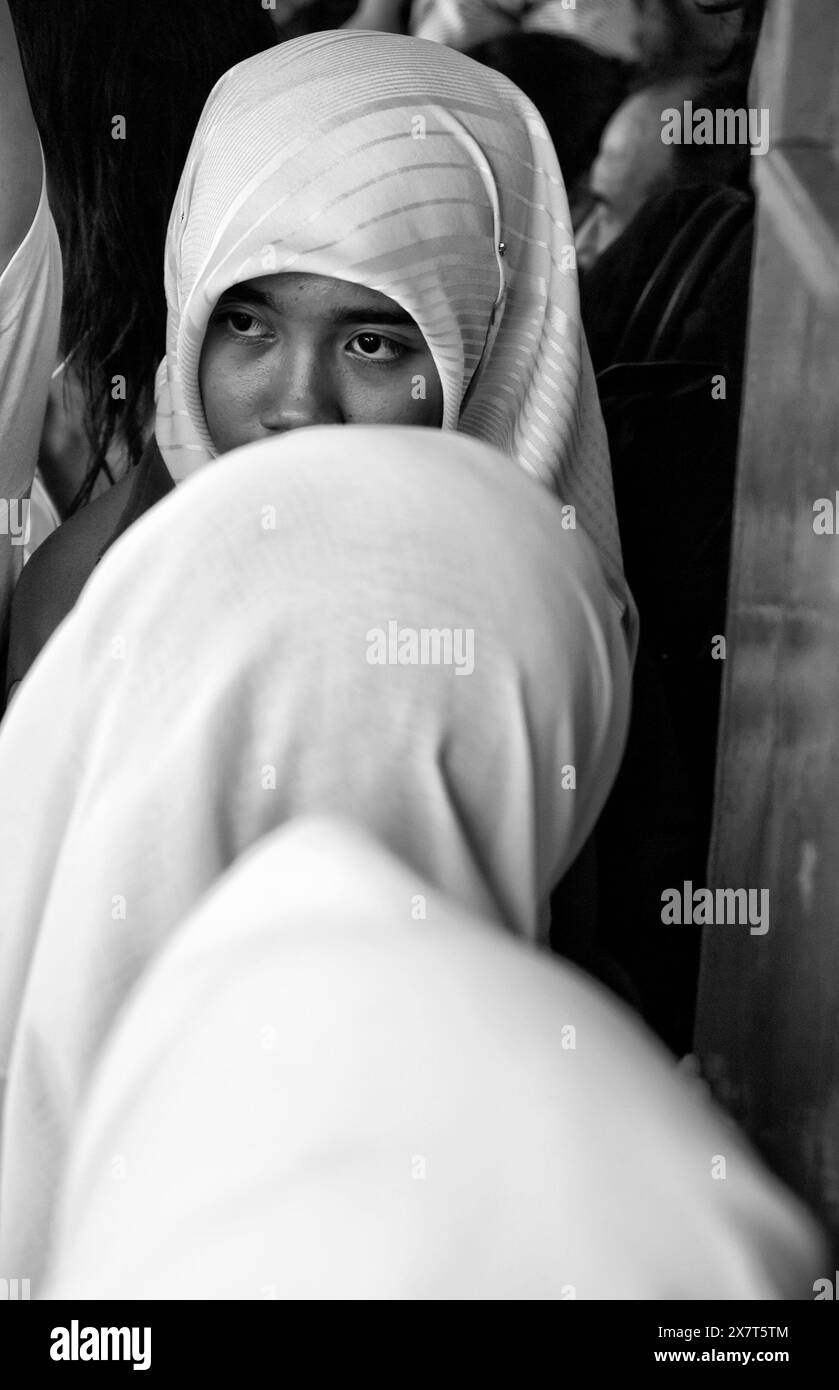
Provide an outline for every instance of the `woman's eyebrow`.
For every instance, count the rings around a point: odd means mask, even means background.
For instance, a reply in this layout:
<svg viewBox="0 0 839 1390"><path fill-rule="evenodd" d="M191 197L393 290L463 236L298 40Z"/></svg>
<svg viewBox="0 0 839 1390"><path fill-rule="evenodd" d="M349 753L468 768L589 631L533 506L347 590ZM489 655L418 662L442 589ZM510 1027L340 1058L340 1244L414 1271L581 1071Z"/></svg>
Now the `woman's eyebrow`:
<svg viewBox="0 0 839 1390"><path fill-rule="evenodd" d="M371 307L356 309L343 309L339 308L330 312L330 317L343 324L354 325L362 323L372 323L406 327L417 328L415 321L407 312L397 309L380 309Z"/></svg>
<svg viewBox="0 0 839 1390"><path fill-rule="evenodd" d="M231 298L245 300L263 307L275 307L272 297L249 282L243 282L231 286L223 292L219 298L219 303Z"/></svg>

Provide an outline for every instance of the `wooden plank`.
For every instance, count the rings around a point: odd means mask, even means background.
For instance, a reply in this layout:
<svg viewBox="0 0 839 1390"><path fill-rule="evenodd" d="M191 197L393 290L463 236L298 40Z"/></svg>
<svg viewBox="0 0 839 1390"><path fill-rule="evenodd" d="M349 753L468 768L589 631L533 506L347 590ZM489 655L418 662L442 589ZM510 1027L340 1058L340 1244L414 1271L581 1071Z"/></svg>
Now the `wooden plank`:
<svg viewBox="0 0 839 1390"><path fill-rule="evenodd" d="M773 224L793 255L797 273L806 279L814 293L824 299L839 296L839 164L832 152L818 148L789 150L780 149L770 158L757 160L756 186L761 203L771 210Z"/></svg>
<svg viewBox="0 0 839 1390"><path fill-rule="evenodd" d="M773 148L782 143L820 146L839 150L839 106L836 101L839 66L839 29L836 0L770 0L762 32L755 92L757 103L770 109Z"/></svg>
<svg viewBox="0 0 839 1390"><path fill-rule="evenodd" d="M764 937L752 934L748 925L716 925L705 930L695 1047L716 1092L745 1126L774 1168L807 1197L839 1237L839 535L816 535L814 504L821 497L839 503L839 306L834 190L822 186L806 151L786 150L783 168L769 155L761 191L744 419L738 474L726 673L709 882L716 887L769 889L770 928ZM824 213L816 238L823 254L817 274L813 270L813 243L800 219L808 201Z"/></svg>

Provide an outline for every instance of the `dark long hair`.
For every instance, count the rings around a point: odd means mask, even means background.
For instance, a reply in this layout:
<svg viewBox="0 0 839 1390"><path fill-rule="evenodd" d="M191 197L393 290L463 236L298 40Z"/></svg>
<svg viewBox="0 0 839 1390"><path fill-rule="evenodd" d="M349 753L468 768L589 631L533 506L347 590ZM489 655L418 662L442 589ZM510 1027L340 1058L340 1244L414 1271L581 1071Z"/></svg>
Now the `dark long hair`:
<svg viewBox="0 0 839 1390"><path fill-rule="evenodd" d="M30 95L44 150L52 202L63 253L64 285L61 344L82 384L91 463L74 507L86 502L102 470L110 476L105 454L114 442L122 444L132 465L140 459L145 429L153 407L154 372L165 351L166 311L163 284L163 253L168 216L195 126L210 89L228 68L275 42L275 28L259 0L137 0L129 5L112 0L10 0ZM113 399L112 376L125 378L125 399ZM124 117L124 138L113 138L121 129L115 118Z"/></svg>
<svg viewBox="0 0 839 1390"><path fill-rule="evenodd" d="M528 96L544 120L555 147L566 185L569 189L595 158L602 133L609 119L625 97L629 82L630 67L618 60L605 57L573 39L548 33L516 31L481 43L468 51L468 56L508 77Z"/></svg>

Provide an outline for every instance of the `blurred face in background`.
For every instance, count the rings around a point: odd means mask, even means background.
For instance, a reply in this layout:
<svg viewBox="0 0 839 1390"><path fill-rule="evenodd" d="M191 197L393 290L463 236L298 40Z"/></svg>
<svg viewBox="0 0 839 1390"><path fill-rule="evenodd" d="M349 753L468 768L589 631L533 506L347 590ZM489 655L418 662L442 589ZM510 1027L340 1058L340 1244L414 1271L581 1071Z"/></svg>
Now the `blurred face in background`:
<svg viewBox="0 0 839 1390"><path fill-rule="evenodd" d="M589 198L582 209L576 232L577 261L582 270L589 269L607 247L620 236L646 201L675 182L676 168L672 148L661 141L662 124L661 112L669 106L679 105L688 91L658 86L633 94L618 109L604 130L597 158L591 168L588 183Z"/></svg>

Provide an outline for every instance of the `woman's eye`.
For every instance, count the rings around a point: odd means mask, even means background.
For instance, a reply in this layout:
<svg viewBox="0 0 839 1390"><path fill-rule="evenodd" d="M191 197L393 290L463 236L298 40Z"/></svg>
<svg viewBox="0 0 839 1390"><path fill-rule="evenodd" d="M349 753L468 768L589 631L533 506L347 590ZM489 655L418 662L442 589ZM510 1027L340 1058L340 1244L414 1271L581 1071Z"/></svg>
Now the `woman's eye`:
<svg viewBox="0 0 839 1390"><path fill-rule="evenodd" d="M378 333L365 332L356 335L350 342L354 349L353 355L370 361L383 362L395 361L403 355L407 350L404 346Z"/></svg>
<svg viewBox="0 0 839 1390"><path fill-rule="evenodd" d="M231 329L234 335L241 337L260 337L264 329L261 321L252 314L246 311L233 309L223 309L216 316L216 322L222 326Z"/></svg>

